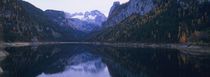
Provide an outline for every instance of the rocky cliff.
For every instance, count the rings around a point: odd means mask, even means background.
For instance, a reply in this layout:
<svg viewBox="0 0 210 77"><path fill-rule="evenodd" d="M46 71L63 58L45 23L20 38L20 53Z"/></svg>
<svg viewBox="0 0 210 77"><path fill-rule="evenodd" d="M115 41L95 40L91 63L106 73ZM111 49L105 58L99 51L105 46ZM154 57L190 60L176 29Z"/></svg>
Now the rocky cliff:
<svg viewBox="0 0 210 77"><path fill-rule="evenodd" d="M156 6L158 5L156 3L160 0L131 0L127 3L119 5L119 2L115 2L112 7L109 14L107 21L103 23L103 25L105 28L108 27L113 26L120 22L126 18L132 15L132 14L136 14L143 15L149 12Z"/></svg>
<svg viewBox="0 0 210 77"><path fill-rule="evenodd" d="M131 5L134 7L122 12L122 8L123 9L129 8L131 2L136 0L131 0L130 2L125 4L121 5L121 10L119 10L115 12L113 11L111 15L109 17L107 21L108 22L115 22L121 20L120 22L119 22L115 25L106 29L102 32L100 32L93 37L92 39L96 38L97 41L121 42L149 42L153 43L156 42L161 43L188 42L199 43L209 43L210 41L210 28L209 24L210 24L209 16L210 12L208 9L210 9L210 4L209 0L160 0L156 2L152 2L147 4L148 9L143 11L138 11L136 10L137 13L127 17L127 19L125 15L124 17L123 14L128 15L132 13L127 13L126 11L128 11L134 12L133 9L137 9L139 5ZM137 4L141 4L143 0L141 0L138 2L135 3ZM115 10L120 8L116 6ZM118 15L123 15L120 19L120 16ZM149 0L144 0L145 1L151 1ZM112 19L116 21L114 21L110 20ZM151 9L151 11L147 10ZM123 20L123 16L125 19ZM117 18L112 18L115 17Z"/></svg>

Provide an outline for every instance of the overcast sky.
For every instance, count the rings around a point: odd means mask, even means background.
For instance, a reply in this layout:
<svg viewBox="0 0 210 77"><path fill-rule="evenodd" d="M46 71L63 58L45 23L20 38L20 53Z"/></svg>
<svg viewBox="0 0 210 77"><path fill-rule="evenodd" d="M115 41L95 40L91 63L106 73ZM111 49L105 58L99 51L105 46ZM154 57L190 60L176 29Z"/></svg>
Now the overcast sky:
<svg viewBox="0 0 210 77"><path fill-rule="evenodd" d="M63 11L70 12L68 13L82 12L96 10L98 10L105 14L107 17L109 12L109 11L111 7L113 4L113 2L118 1L120 1L121 4L124 3L128 2L130 0L25 0L23 1L27 1L31 3L37 7L43 10L50 9L58 10Z"/></svg>

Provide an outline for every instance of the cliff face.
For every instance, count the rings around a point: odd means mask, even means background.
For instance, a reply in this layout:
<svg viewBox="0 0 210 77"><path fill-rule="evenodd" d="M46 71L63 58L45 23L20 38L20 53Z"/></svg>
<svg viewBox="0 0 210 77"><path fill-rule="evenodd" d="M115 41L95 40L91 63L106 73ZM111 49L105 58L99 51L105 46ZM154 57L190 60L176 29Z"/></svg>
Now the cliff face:
<svg viewBox="0 0 210 77"><path fill-rule="evenodd" d="M132 14L136 14L143 15L147 13L153 9L156 5L156 3L160 0L130 0L129 2L121 5L120 6L118 2L116 2L114 3L110 11L109 17L108 17L107 21L103 23L103 25L105 28L116 25L116 24L120 22L126 18L132 15Z"/></svg>
<svg viewBox="0 0 210 77"><path fill-rule="evenodd" d="M165 1L171 1L169 0L130 0L130 1L124 4L120 5L120 3L118 2L114 2L109 14L107 21L106 20L103 24L103 27L107 28L108 27L113 26L119 23L123 20L132 15L133 14L139 14L141 16L149 12L156 7L158 7L159 4L157 4ZM188 0L175 0L180 4L185 7L189 5L185 5L185 2ZM199 2L197 3L201 3L210 1L210 0L195 0ZM162 5L164 5L163 2Z"/></svg>
<svg viewBox="0 0 210 77"><path fill-rule="evenodd" d="M118 1L116 2L114 2L113 5L110 10L109 15L110 16L115 8L119 6L120 6L120 2Z"/></svg>

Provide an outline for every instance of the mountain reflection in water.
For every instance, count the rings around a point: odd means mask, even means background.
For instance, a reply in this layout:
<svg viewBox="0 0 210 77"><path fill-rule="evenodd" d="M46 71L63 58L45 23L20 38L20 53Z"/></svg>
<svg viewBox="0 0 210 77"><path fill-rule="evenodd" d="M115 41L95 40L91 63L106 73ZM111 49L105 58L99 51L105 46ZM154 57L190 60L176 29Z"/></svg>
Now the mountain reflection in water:
<svg viewBox="0 0 210 77"><path fill-rule="evenodd" d="M43 73L37 77L110 77L110 75L107 67L106 64L103 63L100 57L97 57L90 53L84 52L86 53L82 53L78 55L74 56L72 60L70 59L68 62L69 65L67 66L66 67L64 72L52 74L47 74Z"/></svg>
<svg viewBox="0 0 210 77"><path fill-rule="evenodd" d="M185 53L181 51L172 49L152 48L137 48L115 47L97 46L75 45L44 45L37 47L20 47L4 48L10 54L4 60L0 62L0 66L4 72L1 77L210 77L210 54L190 53Z"/></svg>

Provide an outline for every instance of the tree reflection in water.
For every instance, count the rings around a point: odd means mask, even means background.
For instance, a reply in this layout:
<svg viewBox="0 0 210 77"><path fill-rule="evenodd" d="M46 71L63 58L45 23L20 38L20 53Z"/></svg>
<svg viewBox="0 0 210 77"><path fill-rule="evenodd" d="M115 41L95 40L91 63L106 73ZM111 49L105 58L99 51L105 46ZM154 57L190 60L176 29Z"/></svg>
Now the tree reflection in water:
<svg viewBox="0 0 210 77"><path fill-rule="evenodd" d="M195 54L197 55L187 54L174 49L148 48L125 48L97 46L87 46L83 45L78 46L74 45L46 45L48 46L30 47L8 48L5 49L10 55L6 57L6 59L1 62L1 66L4 71L4 77L36 77L34 76L43 77L209 77L210 67L210 58L209 54Z"/></svg>

